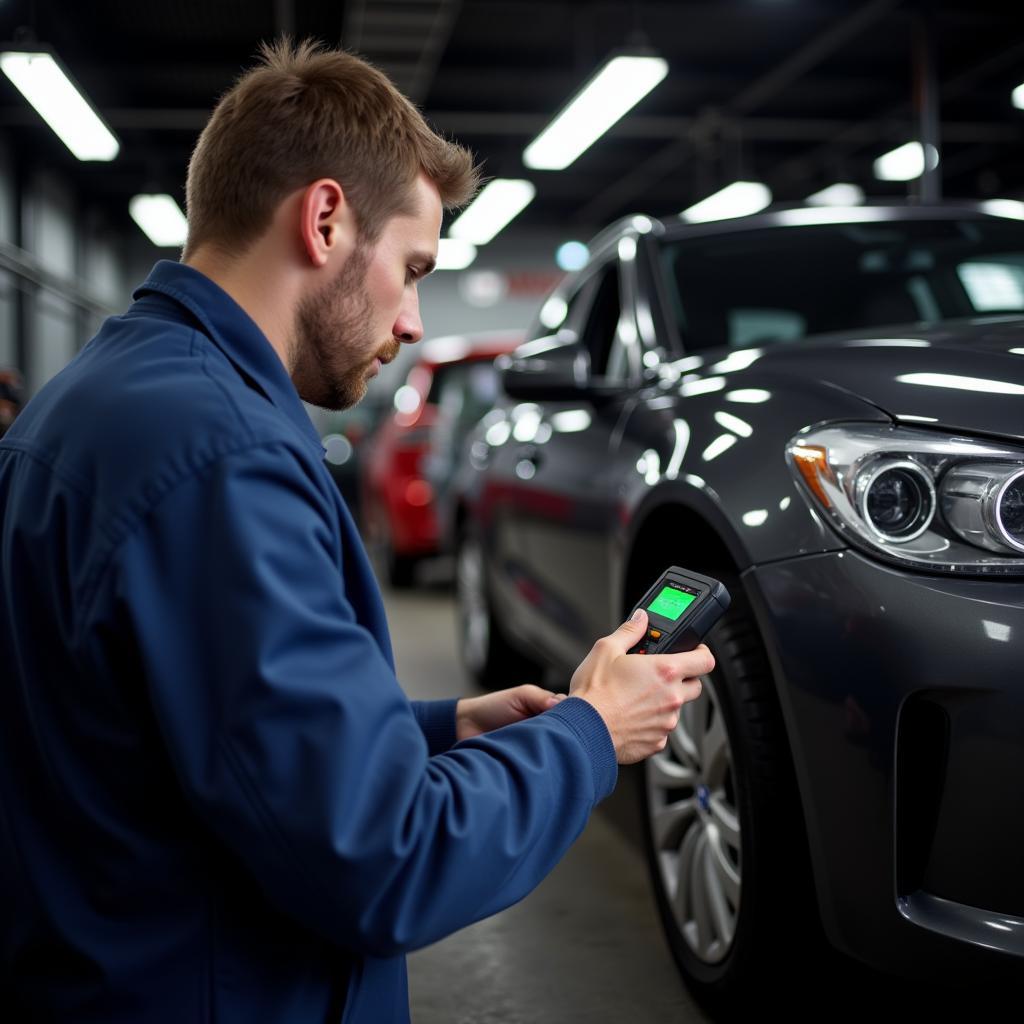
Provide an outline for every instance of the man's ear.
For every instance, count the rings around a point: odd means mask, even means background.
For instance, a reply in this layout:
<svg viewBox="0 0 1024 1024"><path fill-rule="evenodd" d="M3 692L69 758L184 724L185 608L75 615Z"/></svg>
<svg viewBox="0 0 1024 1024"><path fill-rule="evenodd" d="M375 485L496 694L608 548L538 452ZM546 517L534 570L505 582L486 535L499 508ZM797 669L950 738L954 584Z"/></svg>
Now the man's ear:
<svg viewBox="0 0 1024 1024"><path fill-rule="evenodd" d="M312 182L303 192L300 207L300 232L304 252L315 267L322 267L330 260L339 266L339 256L343 261L355 247L356 225L353 213L338 182L328 177Z"/></svg>

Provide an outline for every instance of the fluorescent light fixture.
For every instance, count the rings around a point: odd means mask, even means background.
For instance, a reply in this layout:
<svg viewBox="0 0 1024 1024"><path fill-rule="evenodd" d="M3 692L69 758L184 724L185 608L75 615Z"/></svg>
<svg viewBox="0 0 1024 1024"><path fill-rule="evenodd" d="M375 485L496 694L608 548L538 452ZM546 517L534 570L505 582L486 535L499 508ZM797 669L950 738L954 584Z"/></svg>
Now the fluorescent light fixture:
<svg viewBox="0 0 1024 1024"><path fill-rule="evenodd" d="M858 185L850 183L836 183L811 195L807 196L805 202L815 206L834 206L843 207L858 206L864 202L865 196L863 189Z"/></svg>
<svg viewBox="0 0 1024 1024"><path fill-rule="evenodd" d="M1013 90L1012 95L1012 100L1013 106L1019 109L1024 109L1024 82Z"/></svg>
<svg viewBox="0 0 1024 1024"><path fill-rule="evenodd" d="M938 166L939 160L938 154L933 146L926 147L914 140L884 154L875 160L873 166L875 177L884 181L907 181L921 176L927 169L931 170Z"/></svg>
<svg viewBox="0 0 1024 1024"><path fill-rule="evenodd" d="M1024 220L1024 202L1019 200L1003 199L984 200L980 205L984 211L992 215L1007 218Z"/></svg>
<svg viewBox="0 0 1024 1024"><path fill-rule="evenodd" d="M772 200L772 193L764 183L748 181L737 181L681 212L680 217L688 222L697 223L749 215L757 212L768 206Z"/></svg>
<svg viewBox="0 0 1024 1024"><path fill-rule="evenodd" d="M533 200L536 190L530 181L515 179L495 179L486 185L473 202L455 221L448 230L450 237L470 242L476 245L484 245L490 241Z"/></svg>
<svg viewBox="0 0 1024 1024"><path fill-rule="evenodd" d="M462 270L472 264L477 254L477 249L475 245L462 239L448 238L439 240L436 268L438 270Z"/></svg>
<svg viewBox="0 0 1024 1024"><path fill-rule="evenodd" d="M129 211L132 218L155 246L162 247L180 247L184 245L187 234L187 224L185 216L173 198L166 194L141 194L133 197L129 203Z"/></svg>
<svg viewBox="0 0 1024 1024"><path fill-rule="evenodd" d="M667 76L668 63L659 57L620 56L612 59L599 71L523 152L523 163L531 169L561 170L568 166Z"/></svg>
<svg viewBox="0 0 1024 1024"><path fill-rule="evenodd" d="M0 53L0 68L73 154L81 161L109 161L114 159L120 150L118 140L78 90L53 55L45 52L7 52Z"/></svg>

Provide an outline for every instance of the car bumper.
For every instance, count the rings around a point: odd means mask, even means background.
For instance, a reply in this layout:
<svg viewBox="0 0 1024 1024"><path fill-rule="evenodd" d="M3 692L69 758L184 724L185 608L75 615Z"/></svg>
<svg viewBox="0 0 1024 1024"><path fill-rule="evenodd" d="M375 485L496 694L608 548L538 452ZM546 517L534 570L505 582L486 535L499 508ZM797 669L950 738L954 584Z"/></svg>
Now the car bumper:
<svg viewBox="0 0 1024 1024"><path fill-rule="evenodd" d="M1024 971L1024 873L1019 869L1024 840L1024 588L1019 581L946 578L899 572L846 550L754 567L743 575L772 661L801 791L823 924L837 947L881 969L913 974L945 967Z"/></svg>

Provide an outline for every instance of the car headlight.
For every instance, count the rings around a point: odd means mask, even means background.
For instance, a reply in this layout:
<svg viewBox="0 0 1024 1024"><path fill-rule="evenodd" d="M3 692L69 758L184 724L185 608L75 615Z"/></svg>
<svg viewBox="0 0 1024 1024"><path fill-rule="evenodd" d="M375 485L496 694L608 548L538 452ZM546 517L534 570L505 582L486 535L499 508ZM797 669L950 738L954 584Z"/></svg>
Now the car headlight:
<svg viewBox="0 0 1024 1024"><path fill-rule="evenodd" d="M787 460L811 502L848 541L897 563L935 570L985 573L1024 574L1024 448L935 433L926 430L867 424L851 424L809 428L793 438L787 446Z"/></svg>

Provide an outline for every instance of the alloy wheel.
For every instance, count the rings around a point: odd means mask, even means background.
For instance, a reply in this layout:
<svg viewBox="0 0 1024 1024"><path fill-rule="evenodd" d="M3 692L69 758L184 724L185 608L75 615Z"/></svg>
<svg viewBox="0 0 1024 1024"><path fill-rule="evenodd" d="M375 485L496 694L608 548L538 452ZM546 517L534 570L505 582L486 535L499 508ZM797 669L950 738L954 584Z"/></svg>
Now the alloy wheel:
<svg viewBox="0 0 1024 1024"><path fill-rule="evenodd" d="M458 547L456 569L456 582L458 613L460 619L464 657L467 665L474 670L479 670L487 660L490 627L482 553L478 543L467 536Z"/></svg>
<svg viewBox="0 0 1024 1024"><path fill-rule="evenodd" d="M733 752L713 680L703 677L703 698L686 704L664 750L649 759L646 766L649 825L664 892L678 928L693 954L708 965L722 963L732 947L739 913L741 893L741 840Z"/></svg>

